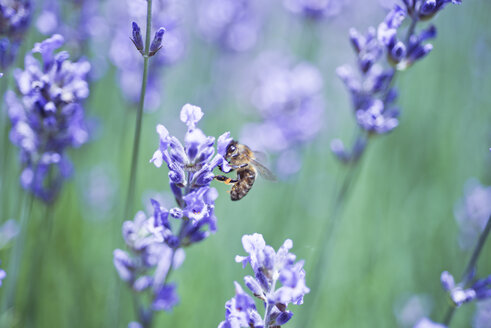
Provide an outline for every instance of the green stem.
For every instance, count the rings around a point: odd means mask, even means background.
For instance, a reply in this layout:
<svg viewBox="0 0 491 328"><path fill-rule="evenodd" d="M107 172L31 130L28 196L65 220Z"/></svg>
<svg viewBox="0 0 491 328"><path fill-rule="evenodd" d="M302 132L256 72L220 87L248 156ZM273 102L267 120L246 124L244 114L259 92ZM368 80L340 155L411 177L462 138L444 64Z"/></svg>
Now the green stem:
<svg viewBox="0 0 491 328"><path fill-rule="evenodd" d="M334 200L332 210L321 230L320 239L317 249L317 255L311 263L314 263L314 267L308 271L312 272L313 277L309 286L311 291L310 294L311 301L312 306L308 307L301 322L300 327L309 327L315 311L315 305L317 302L318 294L322 285L322 279L325 275L326 268L328 263L331 239L342 217L341 215L343 207L347 200L358 175L361 165L361 161L366 148L356 162L350 162L349 166L338 193Z"/></svg>
<svg viewBox="0 0 491 328"><path fill-rule="evenodd" d="M36 327L37 313L36 303L39 299L39 291L40 283L43 279L43 274L44 270L38 271L43 265L43 259L47 256L49 240L51 239L51 235L54 218L53 215L55 206L52 202L46 205L45 214L42 221L38 222L38 227L36 230L43 233L38 235L38 240L36 240L36 245L34 249L33 263L30 266L28 283L30 284L28 302L25 313L22 317L27 318L27 326L32 327ZM39 237L43 238L41 241Z"/></svg>
<svg viewBox="0 0 491 328"><path fill-rule="evenodd" d="M465 286L472 280L473 273L480 255L482 251L484 245L491 230L491 216L490 216L484 229L480 236L477 244L474 249L471 257L462 276L462 285ZM450 324L454 313L456 309L455 305L452 304L447 311L444 319L443 324L448 327Z"/></svg>
<svg viewBox="0 0 491 328"><path fill-rule="evenodd" d="M148 79L148 67L151 32L152 6L152 0L147 0L147 13L146 32L144 57L143 72L141 91L137 112L132 158L130 174L130 178L126 202L124 215L123 219L127 219L131 212L134 199L136 180L141 132L142 120L145 97Z"/></svg>

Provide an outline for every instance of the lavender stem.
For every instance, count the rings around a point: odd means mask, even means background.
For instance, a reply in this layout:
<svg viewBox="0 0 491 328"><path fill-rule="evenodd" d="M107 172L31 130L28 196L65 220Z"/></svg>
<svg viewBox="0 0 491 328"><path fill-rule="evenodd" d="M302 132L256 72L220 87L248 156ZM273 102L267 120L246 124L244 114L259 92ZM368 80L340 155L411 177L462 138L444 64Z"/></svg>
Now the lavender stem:
<svg viewBox="0 0 491 328"><path fill-rule="evenodd" d="M138 160L141 132L142 120L145 96L146 92L148 76L148 66L151 32L152 10L152 0L147 0L147 14L146 31L144 56L144 61L142 83L140 97L137 112L132 158L130 174L130 180L128 189L124 215L123 218L127 219L132 210L132 206L134 198Z"/></svg>
<svg viewBox="0 0 491 328"><path fill-rule="evenodd" d="M490 216L484 229L479 238L478 242L475 247L470 260L462 276L462 282L464 286L468 284L472 278L474 269L475 269L478 259L481 253L483 247L491 230L491 216ZM444 319L443 324L448 327L450 324L454 313L456 309L455 305L450 305L449 309L448 309Z"/></svg>

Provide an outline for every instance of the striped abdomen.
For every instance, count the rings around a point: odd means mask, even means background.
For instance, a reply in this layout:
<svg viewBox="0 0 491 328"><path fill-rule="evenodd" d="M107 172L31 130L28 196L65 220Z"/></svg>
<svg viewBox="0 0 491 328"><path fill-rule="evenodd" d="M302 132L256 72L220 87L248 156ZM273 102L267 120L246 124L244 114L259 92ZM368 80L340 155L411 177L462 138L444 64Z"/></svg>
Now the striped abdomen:
<svg viewBox="0 0 491 328"><path fill-rule="evenodd" d="M249 166L249 167L237 170L237 182L233 186L230 193L232 202L233 201L239 200L245 196L253 186L255 180L256 174L255 170Z"/></svg>

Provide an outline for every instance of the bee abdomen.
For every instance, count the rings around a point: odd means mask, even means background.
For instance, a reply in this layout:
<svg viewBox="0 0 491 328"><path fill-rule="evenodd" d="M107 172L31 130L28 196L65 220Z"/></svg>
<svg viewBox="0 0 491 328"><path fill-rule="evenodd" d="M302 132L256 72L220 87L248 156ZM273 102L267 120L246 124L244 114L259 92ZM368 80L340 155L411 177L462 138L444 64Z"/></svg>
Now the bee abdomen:
<svg viewBox="0 0 491 328"><path fill-rule="evenodd" d="M233 186L230 193L232 201L237 201L244 197L249 191L252 187L254 183L256 175L254 171L250 169L243 169L238 172L237 177L238 181Z"/></svg>

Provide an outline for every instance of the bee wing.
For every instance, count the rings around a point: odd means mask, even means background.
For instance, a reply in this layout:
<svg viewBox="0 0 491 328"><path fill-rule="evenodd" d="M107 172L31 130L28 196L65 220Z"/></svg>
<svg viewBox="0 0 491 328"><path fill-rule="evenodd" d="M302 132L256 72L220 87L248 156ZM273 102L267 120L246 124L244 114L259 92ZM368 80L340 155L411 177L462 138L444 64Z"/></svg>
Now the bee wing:
<svg viewBox="0 0 491 328"><path fill-rule="evenodd" d="M253 152L254 158L258 161L263 163L267 163L268 161L268 157L266 153L261 151L255 150L251 151Z"/></svg>
<svg viewBox="0 0 491 328"><path fill-rule="evenodd" d="M253 165L257 170L261 176L267 180L272 181L277 181L277 179L275 175L267 168L262 164L256 160L255 159L251 159L251 162Z"/></svg>

